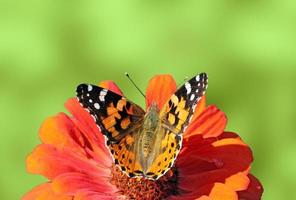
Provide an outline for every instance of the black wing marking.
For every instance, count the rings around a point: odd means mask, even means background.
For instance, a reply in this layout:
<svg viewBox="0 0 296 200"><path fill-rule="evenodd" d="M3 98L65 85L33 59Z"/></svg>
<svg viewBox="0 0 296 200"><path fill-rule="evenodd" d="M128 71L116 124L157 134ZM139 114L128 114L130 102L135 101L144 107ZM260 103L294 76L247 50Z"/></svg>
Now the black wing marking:
<svg viewBox="0 0 296 200"><path fill-rule="evenodd" d="M80 84L77 88L77 97L82 106L92 115L95 121L103 134L108 138L109 142L118 142L128 133L132 133L137 126L143 119L145 113L140 107L133 103L127 100L126 98L111 91L94 85L88 84Z"/></svg>
<svg viewBox="0 0 296 200"><path fill-rule="evenodd" d="M207 88L208 84L208 79L206 73L201 73L188 81L177 90L172 96L164 107L163 115L162 120L164 121L163 126L164 128L169 130L177 134L181 134L184 133L193 115L196 105L204 94Z"/></svg>

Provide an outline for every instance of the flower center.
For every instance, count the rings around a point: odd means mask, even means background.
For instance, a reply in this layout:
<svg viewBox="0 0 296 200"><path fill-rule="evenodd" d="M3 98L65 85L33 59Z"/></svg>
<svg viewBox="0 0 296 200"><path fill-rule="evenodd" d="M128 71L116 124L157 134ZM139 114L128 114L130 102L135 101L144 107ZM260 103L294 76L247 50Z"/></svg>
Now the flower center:
<svg viewBox="0 0 296 200"><path fill-rule="evenodd" d="M171 168L168 172L157 180L156 181L150 180L143 178L130 178L117 167L113 164L112 170L112 174L111 183L117 187L121 193L130 199L139 199L148 200L152 199L155 200L164 199L172 195L178 195L177 181L178 177L177 176L177 171L176 167Z"/></svg>

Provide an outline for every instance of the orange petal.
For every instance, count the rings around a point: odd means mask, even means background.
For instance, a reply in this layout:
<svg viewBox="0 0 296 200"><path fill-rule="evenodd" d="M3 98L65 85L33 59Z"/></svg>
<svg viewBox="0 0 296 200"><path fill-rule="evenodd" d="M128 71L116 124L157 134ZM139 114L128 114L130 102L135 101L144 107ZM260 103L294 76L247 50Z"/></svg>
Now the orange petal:
<svg viewBox="0 0 296 200"><path fill-rule="evenodd" d="M60 149L50 145L43 144L36 147L32 153L28 156L26 161L27 165L27 171L34 174L40 174L46 177L50 180L54 179L57 176L64 173L73 172L83 172L95 176L99 175L103 178L104 177L109 177L111 172L110 173L110 168L107 168L101 164L96 162L96 166L93 161L85 157L83 157L67 148Z"/></svg>
<svg viewBox="0 0 296 200"><path fill-rule="evenodd" d="M83 140L81 140L80 132L79 131L75 126L71 119L66 115L63 113L61 113L57 115L56 116L47 118L43 123L39 131L39 135L41 140L44 144L50 144L60 148L67 147L78 153L82 153L82 149L83 148L78 145L79 144L83 145Z"/></svg>
<svg viewBox="0 0 296 200"><path fill-rule="evenodd" d="M22 200L72 200L73 198L73 196L66 195L62 194L63 195L55 194L53 191L50 183L46 183L41 185L40 185L34 188L29 192L22 197Z"/></svg>
<svg viewBox="0 0 296 200"><path fill-rule="evenodd" d="M62 112L56 116L48 118L42 125L39 132L40 137L43 143L52 145L56 147L61 148L66 147L71 149L75 152L87 156L91 155L92 157L100 163L104 163L109 166L112 160L109 152L105 145L105 140L102 134L97 127L95 123L93 118L83 109L75 98L72 98L67 101L65 105L73 114L76 118L70 118Z"/></svg>
<svg viewBox="0 0 296 200"><path fill-rule="evenodd" d="M202 194L195 192L191 192L193 193L179 195L177 196L172 196L167 199L171 200L211 200L211 198L205 195L200 195Z"/></svg>
<svg viewBox="0 0 296 200"><path fill-rule="evenodd" d="M146 109L150 107L152 103L156 103L159 109L163 108L162 107L168 100L173 94L176 90L176 83L171 75L155 75L149 82L146 92Z"/></svg>
<svg viewBox="0 0 296 200"><path fill-rule="evenodd" d="M99 86L107 89L122 96L123 96L123 94L119 87L112 81L108 80L104 81L103 81L99 83Z"/></svg>
<svg viewBox="0 0 296 200"><path fill-rule="evenodd" d="M238 145L247 146L241 139L237 138L223 138L225 139L218 140L215 142L211 144L215 147L230 145Z"/></svg>
<svg viewBox="0 0 296 200"><path fill-rule="evenodd" d="M200 134L203 135L203 138L214 137L220 136L225 128L227 120L225 114L216 107L217 106L211 105L213 106L208 106L200 115L193 120L191 122L184 135L184 139L185 139L191 136Z"/></svg>
<svg viewBox="0 0 296 200"><path fill-rule="evenodd" d="M231 188L235 191L240 191L245 190L247 189L250 182L248 175L249 169L245 170L247 171L242 172L238 172L238 173L231 176L227 178L226 177L225 183L227 186Z"/></svg>
<svg viewBox="0 0 296 200"><path fill-rule="evenodd" d="M196 186L194 190L190 192L188 191L182 191L182 188L180 196L175 196L172 198L168 198L171 200L176 200L180 199L185 200L190 200L194 199L199 200L236 200L238 199L237 194L236 192L226 185L222 183L212 183L214 184L210 184L204 185L200 187Z"/></svg>
<svg viewBox="0 0 296 200"><path fill-rule="evenodd" d="M237 193L232 190L232 189L228 187L224 184L220 183L215 183L214 186L211 191L209 195L209 197L213 200L237 200L238 198Z"/></svg>
<svg viewBox="0 0 296 200"><path fill-rule="evenodd" d="M76 192L80 190L85 190L92 191L103 194L113 194L117 192L118 191L116 187L110 183L109 178L105 177L106 178L90 176L88 174L73 172L71 173L65 173L55 178L52 183L53 190L57 193L59 193L64 194L62 193L68 194L75 195Z"/></svg>

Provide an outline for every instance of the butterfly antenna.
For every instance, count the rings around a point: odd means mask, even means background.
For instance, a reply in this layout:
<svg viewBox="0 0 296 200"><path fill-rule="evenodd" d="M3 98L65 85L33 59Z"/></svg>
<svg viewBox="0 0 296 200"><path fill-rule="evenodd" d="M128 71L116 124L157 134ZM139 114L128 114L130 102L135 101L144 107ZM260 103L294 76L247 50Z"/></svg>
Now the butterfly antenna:
<svg viewBox="0 0 296 200"><path fill-rule="evenodd" d="M144 94L134 82L130 77L128 73L126 71L125 74L127 77L136 88L142 95L145 99L146 97Z"/></svg>

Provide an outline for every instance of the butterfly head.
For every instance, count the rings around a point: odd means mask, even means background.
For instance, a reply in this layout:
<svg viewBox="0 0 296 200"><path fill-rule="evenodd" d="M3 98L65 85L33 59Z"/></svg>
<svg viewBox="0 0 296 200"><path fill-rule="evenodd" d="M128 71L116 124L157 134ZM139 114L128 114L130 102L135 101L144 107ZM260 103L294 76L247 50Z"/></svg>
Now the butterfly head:
<svg viewBox="0 0 296 200"><path fill-rule="evenodd" d="M159 121L159 108L158 108L156 103L152 103L152 104L148 109L144 118L145 119L144 122L143 126L145 127L149 127L154 130L157 125Z"/></svg>
<svg viewBox="0 0 296 200"><path fill-rule="evenodd" d="M146 90L146 110L147 110L154 104L160 109L162 108L167 101L170 96L173 95L177 88L176 82L175 81L171 75L156 75L149 81L148 86Z"/></svg>

